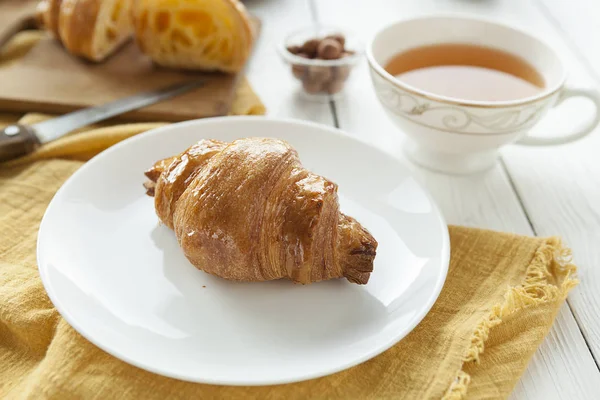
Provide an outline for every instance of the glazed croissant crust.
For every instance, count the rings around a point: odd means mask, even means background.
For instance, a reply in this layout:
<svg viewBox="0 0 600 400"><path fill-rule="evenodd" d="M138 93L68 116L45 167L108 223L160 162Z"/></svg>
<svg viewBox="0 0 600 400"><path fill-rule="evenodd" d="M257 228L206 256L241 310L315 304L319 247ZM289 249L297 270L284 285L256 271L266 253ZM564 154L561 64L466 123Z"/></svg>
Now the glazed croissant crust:
<svg viewBox="0 0 600 400"><path fill-rule="evenodd" d="M286 278L302 284L343 277L355 283L364 284L368 281L376 254L377 242L365 228L352 218L339 212L336 184L305 169L300 162L296 151L284 141L268 138L246 138L227 143L214 140L202 140L177 156L159 161L145 173L150 180L145 186L149 195L154 196L156 212L160 220L174 231L179 243L190 262L202 271L228 279L244 281L262 281Z"/></svg>

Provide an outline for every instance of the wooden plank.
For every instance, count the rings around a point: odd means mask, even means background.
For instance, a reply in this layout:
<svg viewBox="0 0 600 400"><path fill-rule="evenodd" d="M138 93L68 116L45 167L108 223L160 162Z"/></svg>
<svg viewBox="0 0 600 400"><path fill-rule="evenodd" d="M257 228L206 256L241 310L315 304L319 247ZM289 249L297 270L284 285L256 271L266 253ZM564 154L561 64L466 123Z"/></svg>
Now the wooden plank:
<svg viewBox="0 0 600 400"><path fill-rule="evenodd" d="M522 198L533 225L539 235L560 235L572 249L580 271L581 283L569 297L569 303L597 363L600 358L600 292L600 254L597 249L600 238L600 165L597 150L600 146L600 128L586 138L573 144L544 148L512 147L503 152L507 167ZM566 3L553 0L534 3L548 18L548 23L538 28L553 44L570 66L570 83L580 86L598 86L600 82L600 49L596 46L600 35L597 18L600 13L600 3L581 0ZM546 129L556 131L566 131L586 117L586 113L591 111L587 104L574 102L555 112L562 114L562 118L556 117L556 123ZM578 58L589 64L587 69Z"/></svg>
<svg viewBox="0 0 600 400"><path fill-rule="evenodd" d="M439 204L449 223L468 225L532 235L533 233L517 197L503 168L498 166L487 174L465 177L455 177L433 173L411 166L422 183L427 187ZM561 311L550 333L534 357L521 381L512 396L519 399L600 398L600 390L594 383L600 376L571 312L566 305ZM519 9L522 2L484 2L417 0L399 2L391 0L370 1L368 7L358 0L330 0L316 3L322 20L333 25L351 27L365 39L371 36L377 28L394 20L435 11L466 11L492 18L502 18L525 25L533 12L530 8L523 12ZM354 135L402 158L400 150L402 135L388 120L374 94L368 77L367 66L364 62L353 73L346 98L336 103L337 113L341 127Z"/></svg>
<svg viewBox="0 0 600 400"><path fill-rule="evenodd" d="M333 119L328 104L312 102L303 98L300 93L298 83L292 76L289 68L283 62L276 50L276 46L282 41L285 35L293 30L311 24L310 10L307 2L294 0L279 0L277 1L262 1L246 2L246 5L251 13L261 19L262 25L261 35L256 45L255 51L248 67L248 76L253 87L267 107L268 115L273 116L303 119L332 125Z"/></svg>
<svg viewBox="0 0 600 400"><path fill-rule="evenodd" d="M561 36L569 42L570 47L578 50L577 52L583 60L588 63L591 67L588 71L591 75L595 76L596 80L600 79L600 51L598 48L598 42L600 39L600 28L598 25L598 18L600 15L600 3L596 0L574 0L567 2L560 0L534 0L534 3L562 34Z"/></svg>

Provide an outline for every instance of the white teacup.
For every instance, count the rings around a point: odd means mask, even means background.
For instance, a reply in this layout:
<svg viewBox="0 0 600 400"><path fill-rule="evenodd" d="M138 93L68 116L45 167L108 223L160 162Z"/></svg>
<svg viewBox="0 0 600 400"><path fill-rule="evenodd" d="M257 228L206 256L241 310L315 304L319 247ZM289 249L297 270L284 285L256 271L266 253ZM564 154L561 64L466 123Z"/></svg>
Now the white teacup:
<svg viewBox="0 0 600 400"><path fill-rule="evenodd" d="M597 91L565 87L566 71L558 55L545 43L527 33L498 23L470 17L448 16L432 16L397 22L379 31L366 48L373 83L378 97L388 114L398 127L410 137L405 148L409 157L416 163L425 167L443 172L463 174L484 170L496 164L499 146L514 142L531 145L549 145L565 143L582 138L593 130L600 121L600 95ZM425 91L402 82L387 72L384 67L393 56L412 48L443 43L457 44L462 43L479 45L503 50L523 58L542 75L546 83L545 88L538 94L532 97L507 101L470 101L466 99L452 98ZM595 103L596 112L594 117L568 134L558 137L531 137L525 136L552 107L573 96L587 97Z"/></svg>

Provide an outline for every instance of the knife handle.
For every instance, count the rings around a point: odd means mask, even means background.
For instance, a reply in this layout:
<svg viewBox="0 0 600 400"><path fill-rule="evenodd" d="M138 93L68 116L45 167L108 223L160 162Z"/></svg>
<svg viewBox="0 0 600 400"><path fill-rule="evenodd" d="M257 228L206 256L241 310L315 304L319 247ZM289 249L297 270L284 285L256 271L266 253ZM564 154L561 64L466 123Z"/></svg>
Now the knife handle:
<svg viewBox="0 0 600 400"><path fill-rule="evenodd" d="M40 144L35 134L34 130L27 126L15 124L16 125L10 125L1 130L0 131L0 162L7 161L27 154L35 150Z"/></svg>

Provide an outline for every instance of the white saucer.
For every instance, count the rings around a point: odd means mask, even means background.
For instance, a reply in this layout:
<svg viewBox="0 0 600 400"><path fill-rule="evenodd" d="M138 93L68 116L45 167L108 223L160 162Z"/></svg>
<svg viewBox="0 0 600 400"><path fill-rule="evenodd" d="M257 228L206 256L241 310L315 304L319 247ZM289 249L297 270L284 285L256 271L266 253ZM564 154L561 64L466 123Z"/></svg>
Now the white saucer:
<svg viewBox="0 0 600 400"><path fill-rule="evenodd" d="M225 117L171 125L132 138L110 148L83 166L65 183L49 205L39 230L38 255L40 274L50 298L64 318L87 339L114 356L149 371L184 380L227 385L261 385L294 382L334 373L378 355L407 335L429 311L444 284L449 261L449 242L446 224L432 200L397 160L336 130L307 122L249 117ZM203 137L228 141L251 136L271 136L286 140L297 149L304 166L338 183L342 211L360 221L379 242L373 275L365 287L339 280L302 286L286 281L259 283L236 283L213 277L194 268L184 257L171 230L158 224L152 198L145 196L143 172L157 160L178 153Z"/></svg>

